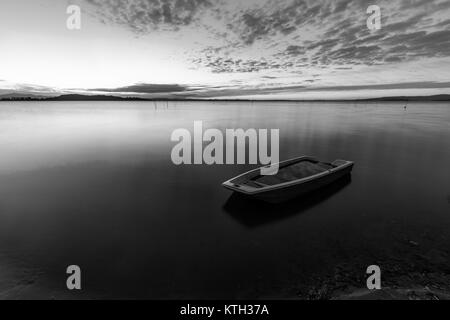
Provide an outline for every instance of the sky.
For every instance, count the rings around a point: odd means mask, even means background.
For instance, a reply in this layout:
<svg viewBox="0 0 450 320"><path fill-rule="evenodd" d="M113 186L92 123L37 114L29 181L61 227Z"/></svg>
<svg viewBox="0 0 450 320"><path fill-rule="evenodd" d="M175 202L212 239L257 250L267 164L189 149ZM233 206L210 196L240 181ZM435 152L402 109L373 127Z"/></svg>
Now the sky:
<svg viewBox="0 0 450 320"><path fill-rule="evenodd" d="M348 99L415 95L450 94L450 0L244 0L2 0L0 4L0 94L53 95L67 93L101 94L158 98L273 99ZM66 12L68 5L77 5L81 10L81 29L69 30L66 22L70 15ZM366 21L371 14L366 9L371 5L378 5L381 11L381 29L369 30Z"/></svg>

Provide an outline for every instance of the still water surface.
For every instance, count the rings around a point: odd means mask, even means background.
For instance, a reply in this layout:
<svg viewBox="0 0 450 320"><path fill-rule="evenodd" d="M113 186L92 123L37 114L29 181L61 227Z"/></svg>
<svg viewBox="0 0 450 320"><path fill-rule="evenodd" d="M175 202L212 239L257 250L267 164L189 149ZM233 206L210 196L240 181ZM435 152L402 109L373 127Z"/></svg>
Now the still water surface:
<svg viewBox="0 0 450 320"><path fill-rule="evenodd" d="M351 265L363 275L368 264L389 263L395 258L400 263L410 263L411 249L405 243L427 243L430 248L447 247L450 231L450 105L442 103L410 103L406 109L399 103L302 103L158 102L1 102L0 107L0 258L18 261L40 271L40 284L52 292L65 289L65 268L71 264L78 264L83 270L83 291L73 296L127 298L237 298L292 297L319 278L332 274L336 266ZM245 165L173 165L169 157L174 143L170 141L171 132L179 127L193 130L193 121L202 120L204 128L280 129L280 160L310 154L324 160L347 159L355 162L352 177L306 198L279 206L269 206L243 202L221 187L222 182L252 167Z"/></svg>

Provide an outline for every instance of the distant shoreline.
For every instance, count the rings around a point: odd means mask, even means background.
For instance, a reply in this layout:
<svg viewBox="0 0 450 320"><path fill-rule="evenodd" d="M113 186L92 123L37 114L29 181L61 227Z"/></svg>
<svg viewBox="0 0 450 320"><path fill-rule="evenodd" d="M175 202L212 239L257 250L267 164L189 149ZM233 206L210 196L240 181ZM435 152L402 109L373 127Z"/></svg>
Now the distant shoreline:
<svg viewBox="0 0 450 320"><path fill-rule="evenodd" d="M323 99L319 100L315 99L307 100L309 99L259 99L255 100L249 99L216 99L184 98L152 98L130 97L125 97L106 95L88 95L68 94L52 97L25 96L11 97L0 97L0 101L169 101L192 102L445 102L450 101L450 95L445 94L428 96L403 96L359 99Z"/></svg>

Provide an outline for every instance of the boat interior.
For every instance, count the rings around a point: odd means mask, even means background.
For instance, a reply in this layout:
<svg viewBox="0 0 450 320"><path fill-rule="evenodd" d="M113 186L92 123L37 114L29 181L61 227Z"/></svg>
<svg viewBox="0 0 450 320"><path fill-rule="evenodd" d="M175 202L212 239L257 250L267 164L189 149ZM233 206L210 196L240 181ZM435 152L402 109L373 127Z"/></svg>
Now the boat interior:
<svg viewBox="0 0 450 320"><path fill-rule="evenodd" d="M260 188L297 180L305 178L313 175L318 174L337 167L338 164L321 162L311 159L305 159L292 163L281 164L276 175L265 175L255 174L251 176L247 176L241 177L240 181L233 181L234 184L238 184L245 185L256 188Z"/></svg>

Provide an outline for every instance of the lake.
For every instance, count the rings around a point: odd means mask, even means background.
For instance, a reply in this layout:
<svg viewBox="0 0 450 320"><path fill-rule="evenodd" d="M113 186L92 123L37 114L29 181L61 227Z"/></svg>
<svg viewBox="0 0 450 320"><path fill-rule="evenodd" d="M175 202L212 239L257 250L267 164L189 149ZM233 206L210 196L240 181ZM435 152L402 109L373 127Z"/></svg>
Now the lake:
<svg viewBox="0 0 450 320"><path fill-rule="evenodd" d="M0 297L152 298L314 298L365 287L366 267L373 264L380 265L385 285L414 287L430 280L432 274L437 285L445 286L450 269L450 107L448 103L409 103L404 109L404 103L234 102L0 102ZM280 129L280 161L307 154L328 161L343 159L355 161L352 176L307 197L276 206L244 201L220 186L222 182L256 166L252 165L173 165L170 156L175 142L170 141L171 132L179 127L193 131L193 121L202 121L204 128ZM82 290L77 292L66 291L66 267L73 264L80 265L82 272Z"/></svg>

